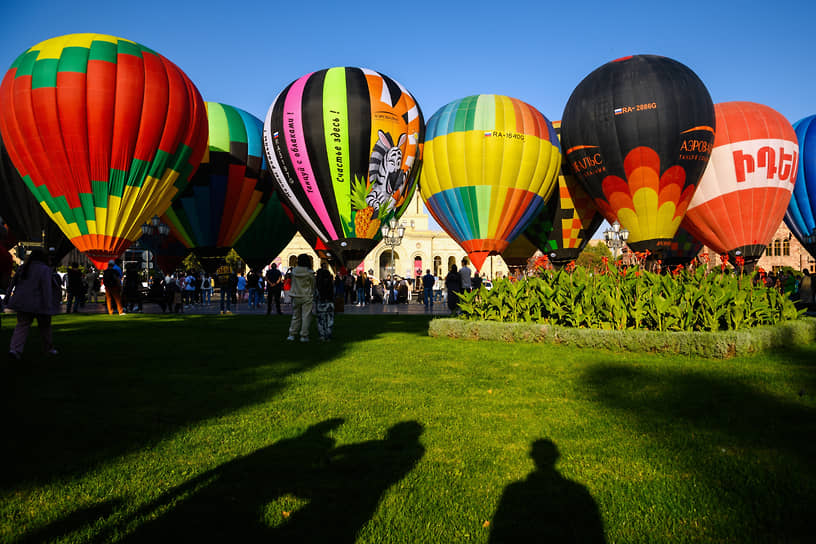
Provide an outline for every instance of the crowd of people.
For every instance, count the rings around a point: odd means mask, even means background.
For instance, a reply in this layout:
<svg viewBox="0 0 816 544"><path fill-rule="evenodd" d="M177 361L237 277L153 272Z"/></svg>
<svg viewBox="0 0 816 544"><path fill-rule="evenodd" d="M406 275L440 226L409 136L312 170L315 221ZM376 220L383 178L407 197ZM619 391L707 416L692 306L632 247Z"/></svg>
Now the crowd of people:
<svg viewBox="0 0 816 544"><path fill-rule="evenodd" d="M312 316L316 317L320 340L329 341L332 337L336 305L400 304L409 302L415 287L421 294L420 302L426 310L433 311L435 302L444 302L451 313L458 313L459 294L480 288L484 278L470 268L468 258L462 258L461 267L452 264L446 276L435 275L429 270L413 279L387 276L380 282L364 271L332 275L325 261L315 273L310 255L304 254L297 256L297 265L283 273L274 262L265 271L251 270L245 275L224 264L212 275L205 271L191 271L165 275L154 273L144 288L143 273L134 262L123 267L121 260L110 260L101 275L93 267L83 272L74 261L62 276L55 271L51 256L43 249L34 248L12 276L7 290L6 307L17 312L17 323L10 343L9 356L16 359L21 357L30 326L37 319L45 352L56 356L51 333L51 316L60 312L63 301L67 313L77 313L88 302L96 303L102 288L108 314L139 313L147 301L157 304L163 312L182 313L189 309L216 306L221 314L229 314L243 304L251 311L266 309L266 315L282 314L282 305L291 306L292 315L287 340L309 342ZM797 300L800 307L812 309L816 303L811 275L806 268L801 276L787 271L756 274L755 280L775 288Z"/></svg>

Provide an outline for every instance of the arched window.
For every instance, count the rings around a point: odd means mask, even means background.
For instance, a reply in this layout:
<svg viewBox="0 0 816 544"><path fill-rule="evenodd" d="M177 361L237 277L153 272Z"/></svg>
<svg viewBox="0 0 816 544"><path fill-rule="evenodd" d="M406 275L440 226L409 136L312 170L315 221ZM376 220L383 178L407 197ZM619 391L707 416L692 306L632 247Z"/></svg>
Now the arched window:
<svg viewBox="0 0 816 544"><path fill-rule="evenodd" d="M440 256L435 256L433 259L433 272L435 276L439 276L442 272L442 260Z"/></svg>
<svg viewBox="0 0 816 544"><path fill-rule="evenodd" d="M790 254L790 241L791 240L787 239L783 241L782 248L782 255L785 256L789 256Z"/></svg>
<svg viewBox="0 0 816 544"><path fill-rule="evenodd" d="M781 256L781 246L782 248L781 240L777 239L776 241L775 239L773 243L774 247L774 256Z"/></svg>
<svg viewBox="0 0 816 544"><path fill-rule="evenodd" d="M766 247L765 254L765 255L770 257L773 253L773 249L772 244L770 244Z"/></svg>
<svg viewBox="0 0 816 544"><path fill-rule="evenodd" d="M454 266L456 265L456 260L455 256L449 256L448 261L448 271Z"/></svg>
<svg viewBox="0 0 816 544"><path fill-rule="evenodd" d="M296 265L297 267L297 256L295 255L290 255L288 261L288 266L294 268Z"/></svg>

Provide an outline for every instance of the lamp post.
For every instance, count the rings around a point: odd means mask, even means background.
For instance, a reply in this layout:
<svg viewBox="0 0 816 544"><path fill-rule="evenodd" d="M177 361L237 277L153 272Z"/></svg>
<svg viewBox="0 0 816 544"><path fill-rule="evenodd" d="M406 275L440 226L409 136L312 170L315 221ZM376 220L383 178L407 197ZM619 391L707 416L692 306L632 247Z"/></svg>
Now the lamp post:
<svg viewBox="0 0 816 544"><path fill-rule="evenodd" d="M142 236L140 239L141 244L149 253L153 254L157 251L161 239L169 235L170 231L170 227L166 224L162 222L158 216L154 215L152 219L141 226ZM149 258L147 268L150 268Z"/></svg>
<svg viewBox="0 0 816 544"><path fill-rule="evenodd" d="M607 245L613 252L613 260L617 261L620 249L625 245L629 235L629 231L621 226L619 222L616 219L609 230L604 231L604 239Z"/></svg>
<svg viewBox="0 0 816 544"><path fill-rule="evenodd" d="M394 247L400 245L404 236L405 228L403 225L397 223L396 219L392 217L389 221L388 224L381 227L381 233L386 246L390 247L391 253L391 273L393 277L395 275L394 252Z"/></svg>

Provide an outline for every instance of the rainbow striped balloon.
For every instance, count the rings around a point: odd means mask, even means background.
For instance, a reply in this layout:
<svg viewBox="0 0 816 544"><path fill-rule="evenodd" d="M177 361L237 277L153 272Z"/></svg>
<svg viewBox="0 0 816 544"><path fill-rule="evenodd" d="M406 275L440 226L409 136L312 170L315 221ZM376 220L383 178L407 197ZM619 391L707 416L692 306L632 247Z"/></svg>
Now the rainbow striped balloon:
<svg viewBox="0 0 816 544"><path fill-rule="evenodd" d="M100 34L74 34L48 39L22 53L7 72L0 87L0 131L14 165L43 208L78 249L83 251L100 266L123 251L141 235L141 225L154 215L163 213L197 168L205 150L207 133L204 105L198 90L183 72L163 56L133 41Z"/></svg>
<svg viewBox="0 0 816 544"><path fill-rule="evenodd" d="M521 233L540 210L554 189L561 159L560 147L552 124L535 108L517 99L496 95L475 95L451 102L435 113L427 123L425 155L420 184L422 196L431 214L447 233L458 242L469 255L475 266L480 269L487 256L500 253Z"/></svg>
<svg viewBox="0 0 816 544"><path fill-rule="evenodd" d="M176 197L164 217L180 241L197 255L204 268L214 273L221 261L263 208L273 190L273 183L263 155L263 121L240 108L215 102L206 102L209 135L207 151L198 170L185 190Z"/></svg>

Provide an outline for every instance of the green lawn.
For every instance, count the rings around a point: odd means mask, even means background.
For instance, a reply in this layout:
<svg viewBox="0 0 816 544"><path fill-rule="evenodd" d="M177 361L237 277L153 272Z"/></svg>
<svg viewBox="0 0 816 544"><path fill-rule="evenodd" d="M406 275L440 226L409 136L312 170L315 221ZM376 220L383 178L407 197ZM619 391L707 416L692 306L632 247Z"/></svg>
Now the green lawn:
<svg viewBox="0 0 816 544"><path fill-rule="evenodd" d="M0 542L434 542L812 542L816 499L816 347L729 361L580 350L556 346L457 341L427 337L427 317L338 316L334 342L286 343L287 318L256 316L78 316L58 316L54 339L63 354L52 360L41 354L37 328L32 329L23 363L5 364L0 380L3 460L0 470ZM5 316L0 340L7 347L14 316Z"/></svg>

